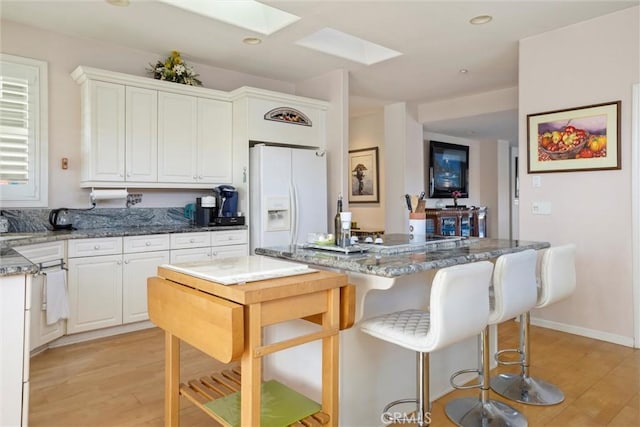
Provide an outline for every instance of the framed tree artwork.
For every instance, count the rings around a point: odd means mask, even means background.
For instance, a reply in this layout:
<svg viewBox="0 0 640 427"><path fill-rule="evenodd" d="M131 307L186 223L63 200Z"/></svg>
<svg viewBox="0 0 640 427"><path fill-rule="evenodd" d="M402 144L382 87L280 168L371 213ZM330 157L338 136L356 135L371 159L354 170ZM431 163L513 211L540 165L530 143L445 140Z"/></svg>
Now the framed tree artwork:
<svg viewBox="0 0 640 427"><path fill-rule="evenodd" d="M379 191L378 146L372 148L368 148L349 151L349 168L350 178L349 203L379 203Z"/></svg>

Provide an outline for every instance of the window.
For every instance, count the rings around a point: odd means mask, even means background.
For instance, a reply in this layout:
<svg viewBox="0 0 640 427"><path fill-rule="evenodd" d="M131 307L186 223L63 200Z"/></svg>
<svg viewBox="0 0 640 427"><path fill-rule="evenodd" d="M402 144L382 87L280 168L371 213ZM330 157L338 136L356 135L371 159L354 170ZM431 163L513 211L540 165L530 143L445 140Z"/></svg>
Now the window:
<svg viewBox="0 0 640 427"><path fill-rule="evenodd" d="M48 175L47 140L47 62L0 53L0 202L3 207L47 207L48 199L47 181Z"/></svg>

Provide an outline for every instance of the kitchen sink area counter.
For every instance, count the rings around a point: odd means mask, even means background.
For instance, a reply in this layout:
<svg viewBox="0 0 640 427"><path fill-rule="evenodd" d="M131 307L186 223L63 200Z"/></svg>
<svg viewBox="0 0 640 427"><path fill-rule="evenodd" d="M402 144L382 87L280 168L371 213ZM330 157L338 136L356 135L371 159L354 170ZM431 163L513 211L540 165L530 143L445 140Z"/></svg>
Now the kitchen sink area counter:
<svg viewBox="0 0 640 427"><path fill-rule="evenodd" d="M181 233L210 232L221 232L237 230L247 230L247 226L212 226L204 227L188 225L145 226L100 228L72 230L44 231L29 233L8 233L0 234L0 276L4 276L16 274L30 274L38 272L36 266L13 249L13 247L58 241L93 238L118 237Z"/></svg>

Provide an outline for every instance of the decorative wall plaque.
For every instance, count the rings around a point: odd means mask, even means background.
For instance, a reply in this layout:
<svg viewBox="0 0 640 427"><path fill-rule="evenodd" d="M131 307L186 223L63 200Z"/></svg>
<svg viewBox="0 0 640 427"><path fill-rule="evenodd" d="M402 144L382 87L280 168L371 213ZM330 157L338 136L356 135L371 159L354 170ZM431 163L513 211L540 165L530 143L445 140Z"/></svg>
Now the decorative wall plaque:
<svg viewBox="0 0 640 427"><path fill-rule="evenodd" d="M266 120L289 123L294 124L306 126L312 126L311 120L303 113L295 109L286 107L279 107L269 111L264 115L264 119Z"/></svg>

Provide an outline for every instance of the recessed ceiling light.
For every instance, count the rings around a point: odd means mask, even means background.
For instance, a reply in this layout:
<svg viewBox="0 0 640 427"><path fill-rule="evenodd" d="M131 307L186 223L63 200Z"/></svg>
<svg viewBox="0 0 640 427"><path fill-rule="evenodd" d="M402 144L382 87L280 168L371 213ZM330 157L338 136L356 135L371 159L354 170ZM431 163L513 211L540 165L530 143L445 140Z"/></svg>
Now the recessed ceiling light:
<svg viewBox="0 0 640 427"><path fill-rule="evenodd" d="M106 0L106 2L112 5L116 6L125 7L130 5L130 1L128 0Z"/></svg>
<svg viewBox="0 0 640 427"><path fill-rule="evenodd" d="M257 45L261 43L262 41L263 40L257 37L246 37L242 40L243 42L244 43L250 45Z"/></svg>
<svg viewBox="0 0 640 427"><path fill-rule="evenodd" d="M488 23L492 21L493 17L489 15L480 15L470 19L469 23L476 25L480 25Z"/></svg>
<svg viewBox="0 0 640 427"><path fill-rule="evenodd" d="M402 53L331 28L326 27L297 41L296 44L325 53L361 63L367 65L371 65L398 56L402 55Z"/></svg>
<svg viewBox="0 0 640 427"><path fill-rule="evenodd" d="M193 0L158 0L167 4L201 15L262 34L269 35L297 21L300 17L281 10L258 2L253 0L231 1Z"/></svg>
<svg viewBox="0 0 640 427"><path fill-rule="evenodd" d="M465 68L459 70L460 75L461 74L467 74L469 72L468 69L463 69Z"/></svg>

